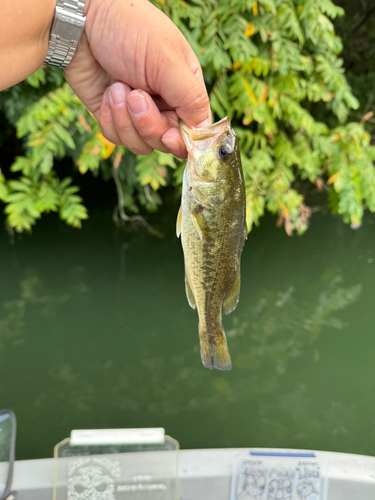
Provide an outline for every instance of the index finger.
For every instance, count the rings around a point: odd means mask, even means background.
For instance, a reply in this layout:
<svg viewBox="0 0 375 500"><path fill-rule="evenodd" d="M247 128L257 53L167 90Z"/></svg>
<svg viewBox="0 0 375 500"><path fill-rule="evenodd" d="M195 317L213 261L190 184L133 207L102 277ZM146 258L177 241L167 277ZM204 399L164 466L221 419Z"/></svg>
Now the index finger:
<svg viewBox="0 0 375 500"><path fill-rule="evenodd" d="M202 78L194 73L190 67L183 61L178 64L172 64L166 65L163 80L163 86L159 92L164 101L175 110L177 115L185 122L188 127L196 127L205 126L211 124L211 114L208 95Z"/></svg>

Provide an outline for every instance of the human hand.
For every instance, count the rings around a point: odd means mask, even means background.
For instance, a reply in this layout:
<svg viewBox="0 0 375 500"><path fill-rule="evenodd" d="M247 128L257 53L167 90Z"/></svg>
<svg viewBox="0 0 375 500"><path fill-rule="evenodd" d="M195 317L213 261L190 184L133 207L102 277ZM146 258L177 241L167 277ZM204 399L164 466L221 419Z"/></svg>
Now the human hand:
<svg viewBox="0 0 375 500"><path fill-rule="evenodd" d="M150 154L154 149L173 154L180 158L186 157L186 150L178 128L178 117L190 127L204 126L211 123L210 107L200 64L185 38L171 20L147 0L86 0L85 12L87 17L85 31L72 61L65 71L65 76L72 89L93 114L100 125L103 135L111 142L124 145L134 153L141 155Z"/></svg>

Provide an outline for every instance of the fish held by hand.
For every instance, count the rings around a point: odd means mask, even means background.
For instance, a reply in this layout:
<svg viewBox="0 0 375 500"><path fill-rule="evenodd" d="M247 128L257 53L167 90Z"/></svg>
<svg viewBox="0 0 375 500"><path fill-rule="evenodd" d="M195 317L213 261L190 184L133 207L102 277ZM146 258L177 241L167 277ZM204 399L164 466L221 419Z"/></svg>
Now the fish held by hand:
<svg viewBox="0 0 375 500"><path fill-rule="evenodd" d="M238 302L240 287L240 258L247 234L246 221L246 196L238 142L230 123L231 118L227 117L214 124L197 129L190 129L180 121L180 130L188 152L188 161L184 172L181 205L177 220L177 236L181 236L185 265L185 282L187 298L190 306L197 309L199 318L199 333L202 363L205 367L226 370L231 369L231 360L222 323L222 309L227 314L234 310Z"/></svg>

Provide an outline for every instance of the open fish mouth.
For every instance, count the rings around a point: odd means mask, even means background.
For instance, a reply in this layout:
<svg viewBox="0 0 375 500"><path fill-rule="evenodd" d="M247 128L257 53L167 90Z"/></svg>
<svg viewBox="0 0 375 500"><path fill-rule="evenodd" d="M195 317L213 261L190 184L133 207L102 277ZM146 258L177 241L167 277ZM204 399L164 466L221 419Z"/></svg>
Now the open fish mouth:
<svg viewBox="0 0 375 500"><path fill-rule="evenodd" d="M187 127L185 123L180 120L179 125L181 134L186 146L188 151L191 150L195 141L208 141L202 144L202 149L210 146L212 142L217 139L220 135L229 130L231 130L231 120L228 116L213 124L204 127L198 128L191 128Z"/></svg>

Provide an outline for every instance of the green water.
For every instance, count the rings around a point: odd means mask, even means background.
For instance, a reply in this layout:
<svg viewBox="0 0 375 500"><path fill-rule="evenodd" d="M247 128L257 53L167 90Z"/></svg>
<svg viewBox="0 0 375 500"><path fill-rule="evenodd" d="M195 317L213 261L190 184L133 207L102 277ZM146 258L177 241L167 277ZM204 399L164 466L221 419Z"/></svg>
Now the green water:
<svg viewBox="0 0 375 500"><path fill-rule="evenodd" d="M178 206L172 205L150 219L164 232L164 239L157 239L144 231L118 230L112 223L110 210L94 210L81 231L68 228L51 215L39 222L32 236L19 237L12 246L4 230L0 237L0 407L12 407L18 418L17 459L51 457L54 444L69 435L72 428L164 427L185 448L223 447L289 447L341 451L375 455L375 218L369 215L360 230L353 231L331 215L315 214L308 232L302 237L290 237L276 228L271 217L251 233L245 247L242 260L242 287L239 305L233 313L223 319L234 367L230 373L203 369L199 356L196 312L189 308L184 292L182 250L175 236L175 216Z"/></svg>

